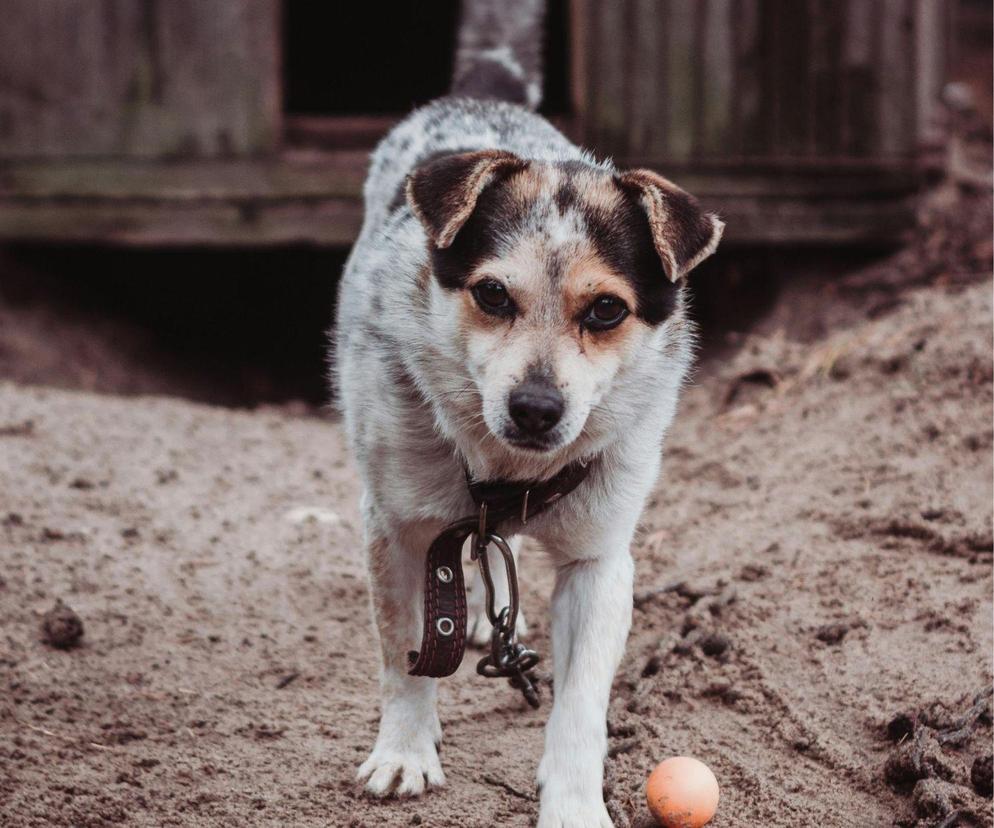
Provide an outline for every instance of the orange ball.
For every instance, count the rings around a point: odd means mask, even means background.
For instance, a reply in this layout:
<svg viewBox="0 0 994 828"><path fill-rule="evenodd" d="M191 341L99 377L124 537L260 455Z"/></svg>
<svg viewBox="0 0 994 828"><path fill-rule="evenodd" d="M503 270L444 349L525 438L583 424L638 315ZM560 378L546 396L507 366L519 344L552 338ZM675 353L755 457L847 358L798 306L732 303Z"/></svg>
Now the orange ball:
<svg viewBox="0 0 994 828"><path fill-rule="evenodd" d="M650 775L646 788L648 807L660 824L668 828L700 828L710 821L716 812L719 799L719 789L715 776L705 764L694 758L682 756L668 759L659 764Z"/></svg>

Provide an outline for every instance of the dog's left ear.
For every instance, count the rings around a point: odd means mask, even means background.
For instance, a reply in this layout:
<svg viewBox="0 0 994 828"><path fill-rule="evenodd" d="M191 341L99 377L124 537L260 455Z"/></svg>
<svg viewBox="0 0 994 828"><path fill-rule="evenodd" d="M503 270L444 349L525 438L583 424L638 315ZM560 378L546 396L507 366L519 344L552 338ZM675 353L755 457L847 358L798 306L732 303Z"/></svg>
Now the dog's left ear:
<svg viewBox="0 0 994 828"><path fill-rule="evenodd" d="M687 275L693 268L714 252L722 236L724 224L716 215L703 211L695 198L672 182L649 169L637 169L621 173L617 179L620 185L637 197L647 214L654 244L669 279L675 282Z"/></svg>
<svg viewBox="0 0 994 828"><path fill-rule="evenodd" d="M439 248L449 247L460 229L472 213L483 190L498 178L526 167L528 162L511 153L498 150L484 150L443 156L418 168L407 178L406 191L407 199L414 213L422 223L435 246Z"/></svg>

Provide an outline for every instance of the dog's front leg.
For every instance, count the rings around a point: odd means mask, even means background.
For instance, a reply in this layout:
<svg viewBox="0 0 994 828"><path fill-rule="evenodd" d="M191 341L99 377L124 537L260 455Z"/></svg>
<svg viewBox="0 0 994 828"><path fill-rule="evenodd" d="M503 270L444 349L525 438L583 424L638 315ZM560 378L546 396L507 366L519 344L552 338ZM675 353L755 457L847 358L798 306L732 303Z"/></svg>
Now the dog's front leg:
<svg viewBox="0 0 994 828"><path fill-rule="evenodd" d="M612 824L602 799L603 767L607 744L606 717L612 680L623 653L632 615L633 563L629 552L630 536L607 539L601 557L573 561L560 567L552 600L552 638L554 661L554 703L546 731L546 744L538 775L541 794L539 828L611 828Z"/></svg>
<svg viewBox="0 0 994 828"><path fill-rule="evenodd" d="M378 797L391 794L415 796L421 794L427 786L439 786L445 782L437 751L441 730L436 708L436 679L407 675L406 653L420 647L423 606L423 548L419 553L407 534L408 541L375 539L368 544L368 565L374 613L379 632L382 660L381 686L382 706L378 736L371 754L358 770L358 778L366 781L366 790Z"/></svg>

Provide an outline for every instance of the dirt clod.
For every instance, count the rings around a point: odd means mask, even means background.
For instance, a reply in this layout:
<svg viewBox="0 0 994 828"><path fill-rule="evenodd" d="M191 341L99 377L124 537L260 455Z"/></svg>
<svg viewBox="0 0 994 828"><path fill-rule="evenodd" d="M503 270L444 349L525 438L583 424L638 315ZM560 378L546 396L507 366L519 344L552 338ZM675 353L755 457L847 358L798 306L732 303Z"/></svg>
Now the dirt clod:
<svg viewBox="0 0 994 828"><path fill-rule="evenodd" d="M994 756L987 754L987 755L975 758L971 768L971 783L978 794L990 798L994 795Z"/></svg>
<svg viewBox="0 0 994 828"><path fill-rule="evenodd" d="M754 388L774 389L781 383L781 378L777 371L764 367L747 371L736 377L729 386L725 396L724 404L727 408L734 403L739 402L746 396L747 389Z"/></svg>
<svg viewBox="0 0 994 828"><path fill-rule="evenodd" d="M765 566L761 564L746 564L740 571L738 576L740 580L748 582L754 582L759 581L765 578L769 575L769 569Z"/></svg>
<svg viewBox="0 0 994 828"><path fill-rule="evenodd" d="M884 777L891 786L903 793L911 792L914 809L919 818L915 828L951 828L955 825L991 826L991 809L976 795L991 797L991 754L987 753L974 760L968 772L963 752L979 738L985 746L990 744L990 730L981 734L979 729L989 727L991 690L985 688L973 695L965 712L958 713L963 707L963 703L949 704L937 698L917 711L903 711L891 718L886 727L888 737L897 743L884 767Z"/></svg>
<svg viewBox="0 0 994 828"><path fill-rule="evenodd" d="M70 649L78 645L84 635L84 628L81 618L68 606L60 598L53 607L43 616L41 624L42 639L47 644L58 649Z"/></svg>
<svg viewBox="0 0 994 828"><path fill-rule="evenodd" d="M33 420L27 420L17 423L0 425L0 437L29 437L34 435L35 426Z"/></svg>
<svg viewBox="0 0 994 828"><path fill-rule="evenodd" d="M284 689L293 682L300 676L300 672L291 672L278 680L276 684L276 689Z"/></svg>
<svg viewBox="0 0 994 828"><path fill-rule="evenodd" d="M709 633L701 638L699 642L700 649L705 655L716 658L724 655L729 648L731 643L727 636L720 633Z"/></svg>
<svg viewBox="0 0 994 828"><path fill-rule="evenodd" d="M816 638L824 643L831 645L839 644L851 629L851 625L844 623L833 623L820 627L816 632Z"/></svg>
<svg viewBox="0 0 994 828"><path fill-rule="evenodd" d="M886 730L888 738L894 742L899 742L912 736L914 732L917 722L917 718L915 714L908 712L902 712L897 714L887 723Z"/></svg>
<svg viewBox="0 0 994 828"><path fill-rule="evenodd" d="M952 828L957 825L981 826L988 828L993 824L989 805L966 787L938 779L929 778L919 781L914 788L912 799L916 813L920 819L918 826L922 828Z"/></svg>
<svg viewBox="0 0 994 828"><path fill-rule="evenodd" d="M908 789L921 779L937 777L949 780L956 776L956 768L946 758L941 747L930 730L920 726L912 737L899 744L886 762L884 773L888 782L896 788Z"/></svg>

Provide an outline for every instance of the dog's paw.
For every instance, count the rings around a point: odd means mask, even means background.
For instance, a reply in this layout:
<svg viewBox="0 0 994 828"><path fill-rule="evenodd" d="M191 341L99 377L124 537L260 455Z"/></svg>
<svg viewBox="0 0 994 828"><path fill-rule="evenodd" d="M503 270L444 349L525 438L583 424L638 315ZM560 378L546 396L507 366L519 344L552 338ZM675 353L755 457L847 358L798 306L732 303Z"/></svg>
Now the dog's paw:
<svg viewBox="0 0 994 828"><path fill-rule="evenodd" d="M438 787L444 785L445 780L435 744L430 740L415 747L408 746L401 748L377 744L368 758L359 768L356 779L365 783L365 790L374 796L383 797L392 795L413 797L421 795L427 787Z"/></svg>
<svg viewBox="0 0 994 828"><path fill-rule="evenodd" d="M540 792L540 814L538 828L614 828L602 797L602 754L599 750L578 748L574 748L563 753L544 754L538 770L537 781Z"/></svg>
<svg viewBox="0 0 994 828"><path fill-rule="evenodd" d="M574 799L542 796L538 828L615 828L603 802L586 801L582 802Z"/></svg>

